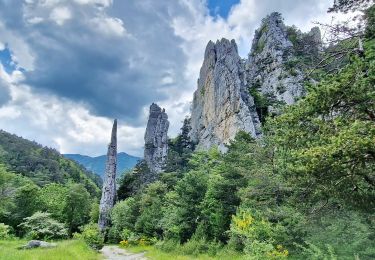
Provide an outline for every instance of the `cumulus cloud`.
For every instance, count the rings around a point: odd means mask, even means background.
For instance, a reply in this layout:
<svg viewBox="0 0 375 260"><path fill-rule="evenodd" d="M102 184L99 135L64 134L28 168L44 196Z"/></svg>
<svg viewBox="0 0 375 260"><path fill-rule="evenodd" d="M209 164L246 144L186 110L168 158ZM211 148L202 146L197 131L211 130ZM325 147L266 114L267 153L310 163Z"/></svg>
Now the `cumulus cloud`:
<svg viewBox="0 0 375 260"><path fill-rule="evenodd" d="M90 155L104 153L113 118L118 118L120 123L119 138L123 146L122 150L132 153L141 154L144 130L149 106L152 102L157 102L167 110L171 123L170 135L174 136L179 130L184 116L188 114L206 44L210 40L214 41L223 37L237 40L241 57L245 57L250 49L252 37L262 18L274 11L282 12L287 24L294 24L306 31L313 26L312 20L326 21L330 18L325 12L330 3L325 0L267 0L261 1L243 0L232 7L227 18L211 17L205 0L166 0L162 1L146 0L35 0L13 1L0 0L0 27L1 43L11 50L12 58L17 65L18 72L12 76L3 74L7 87L0 86L0 95L6 92L0 112L0 127L9 131L57 148L63 152L78 152Z"/></svg>
<svg viewBox="0 0 375 260"><path fill-rule="evenodd" d="M72 14L69 8L64 6L60 7L57 7L53 9L50 15L50 19L54 21L59 25L63 25L65 21L70 19L72 18ZM35 22L35 17L34 19L34 24Z"/></svg>

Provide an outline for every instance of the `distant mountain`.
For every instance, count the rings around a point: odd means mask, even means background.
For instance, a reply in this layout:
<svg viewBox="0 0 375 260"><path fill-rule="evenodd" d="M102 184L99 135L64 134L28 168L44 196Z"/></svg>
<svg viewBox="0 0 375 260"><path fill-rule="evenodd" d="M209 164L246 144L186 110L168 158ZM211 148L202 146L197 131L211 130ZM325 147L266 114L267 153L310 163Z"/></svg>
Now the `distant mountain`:
<svg viewBox="0 0 375 260"><path fill-rule="evenodd" d="M9 170L15 173L25 176L39 186L44 186L51 183L68 183L66 182L82 183L91 194L96 196L100 196L100 188L102 185L102 181L99 176L89 171L74 161L62 156L59 152L54 149L47 147L45 147L33 141L28 140L2 130L0 130L0 164L2 164Z"/></svg>
<svg viewBox="0 0 375 260"><path fill-rule="evenodd" d="M82 165L83 166L88 170L93 172L99 175L103 178L105 171L106 155L104 155L96 157L92 157L84 155L76 154L64 154L65 157L75 161ZM134 167L138 160L142 159L141 158L129 155L129 154L123 152L119 153L118 152L118 156L117 175L121 174L125 171L130 169Z"/></svg>

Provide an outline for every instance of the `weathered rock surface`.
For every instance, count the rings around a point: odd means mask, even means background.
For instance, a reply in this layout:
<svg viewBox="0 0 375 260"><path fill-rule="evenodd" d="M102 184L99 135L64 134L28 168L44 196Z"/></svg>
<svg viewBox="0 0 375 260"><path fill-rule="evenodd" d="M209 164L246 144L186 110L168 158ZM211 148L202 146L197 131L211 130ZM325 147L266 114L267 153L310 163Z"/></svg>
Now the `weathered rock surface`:
<svg viewBox="0 0 375 260"><path fill-rule="evenodd" d="M277 100L287 104L293 104L299 98L305 94L305 90L303 86L304 74L301 66L298 66L299 59L302 59L301 54L314 53L318 52L321 41L320 31L318 27L313 28L308 34L303 34L294 27L289 27L285 26L281 14L275 12L263 19L261 27L255 32L251 50L246 64L247 78L249 86L259 89L263 95L267 95Z"/></svg>
<svg viewBox="0 0 375 260"><path fill-rule="evenodd" d="M50 248L55 247L58 245L55 243L49 243L44 241L38 240L31 240L25 245L19 248L20 249L24 249L41 248Z"/></svg>
<svg viewBox="0 0 375 260"><path fill-rule="evenodd" d="M221 148L233 138L240 129L250 133L254 136L260 135L260 123L256 112L253 98L249 95L246 83L244 65L238 54L237 46L234 40L230 41L226 39L214 43L210 41L206 47L203 65L200 71L200 76L198 80L198 88L194 94L191 118L191 137L194 142L198 143L198 148L206 149L213 145L217 145Z"/></svg>
<svg viewBox="0 0 375 260"><path fill-rule="evenodd" d="M294 27L288 27L284 25L282 17L279 13L272 13L263 20L260 28L255 33L250 54L247 60L243 60L239 57L236 44L234 40L223 39L214 43L210 41L207 45L198 81L198 87L194 94L191 116L191 130L190 135L193 141L197 143L199 148L207 149L213 145L217 145L221 148L235 137L236 133L241 130L249 133L256 138L261 136L261 125L260 120L265 116L259 114L259 104L254 103L254 97L250 93L258 93L275 104L292 104L306 93L303 86L304 74L301 64L307 59L312 59L319 52L321 44L320 30L314 27L307 35L302 33ZM268 105L267 112L278 112L274 105Z"/></svg>
<svg viewBox="0 0 375 260"><path fill-rule="evenodd" d="M165 165L166 160L168 151L168 132L169 124L168 117L164 109L161 109L158 105L153 103L150 107L150 112L146 130L144 138L145 141L144 158L151 172L151 174L148 178L147 182L153 181L156 177L158 173L162 172Z"/></svg>
<svg viewBox="0 0 375 260"><path fill-rule="evenodd" d="M113 126L111 135L111 139L110 143L108 147L106 167L105 173L105 177L102 191L102 195L100 203L99 216L98 224L99 228L102 232L108 227L110 220L110 212L113 207L115 202L116 190L116 178L117 156L117 120L115 120Z"/></svg>

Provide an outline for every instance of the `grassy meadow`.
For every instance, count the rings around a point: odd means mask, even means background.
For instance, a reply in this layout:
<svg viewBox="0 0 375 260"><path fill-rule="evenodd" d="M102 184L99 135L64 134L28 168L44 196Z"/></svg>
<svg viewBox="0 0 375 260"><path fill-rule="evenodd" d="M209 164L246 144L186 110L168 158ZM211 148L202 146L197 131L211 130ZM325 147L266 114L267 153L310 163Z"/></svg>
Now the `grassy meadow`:
<svg viewBox="0 0 375 260"><path fill-rule="evenodd" d="M27 240L0 240L0 260L65 260L69 259L90 260L95 260L102 259L99 253L98 253L93 250L82 241L78 240L68 240L57 242L57 247L53 248L35 249L21 250L16 248L27 243Z"/></svg>

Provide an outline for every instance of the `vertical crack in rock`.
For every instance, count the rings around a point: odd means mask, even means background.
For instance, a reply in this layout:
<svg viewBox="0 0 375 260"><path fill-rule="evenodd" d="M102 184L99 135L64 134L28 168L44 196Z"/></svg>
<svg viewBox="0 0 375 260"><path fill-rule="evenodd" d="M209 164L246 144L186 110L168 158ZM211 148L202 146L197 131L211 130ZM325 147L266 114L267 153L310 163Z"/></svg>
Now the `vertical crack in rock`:
<svg viewBox="0 0 375 260"><path fill-rule="evenodd" d="M105 174L105 178L102 191L102 195L100 203L100 208L98 225L101 232L104 232L109 225L110 221L110 212L113 207L115 202L116 190L116 178L117 156L117 121L115 118L114 122L111 135L111 140L108 148L106 166Z"/></svg>
<svg viewBox="0 0 375 260"><path fill-rule="evenodd" d="M144 158L151 172L150 176L145 181L149 183L155 180L158 174L163 171L167 157L168 149L168 132L169 124L168 117L165 111L165 109L161 109L157 104L153 103L150 107L150 112L146 130L144 138L145 141Z"/></svg>

